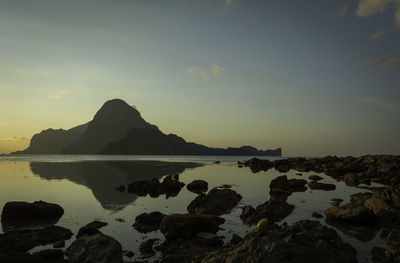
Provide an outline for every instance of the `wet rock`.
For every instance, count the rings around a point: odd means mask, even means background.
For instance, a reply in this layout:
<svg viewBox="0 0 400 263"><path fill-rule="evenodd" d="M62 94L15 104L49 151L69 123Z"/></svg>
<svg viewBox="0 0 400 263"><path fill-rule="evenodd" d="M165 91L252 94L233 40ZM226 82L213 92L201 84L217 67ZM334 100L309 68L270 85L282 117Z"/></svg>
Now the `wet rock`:
<svg viewBox="0 0 400 263"><path fill-rule="evenodd" d="M375 222L376 218L373 212L369 209L355 202L351 202L347 204L342 206L334 206L326 210L325 214L328 219L333 219L355 224L371 224Z"/></svg>
<svg viewBox="0 0 400 263"><path fill-rule="evenodd" d="M261 236L254 231L250 232L244 239L240 246L232 248L224 248L211 253L200 262L207 263L242 262L276 263L289 262L319 262L324 263L328 261L333 262L353 263L357 262L356 251L349 245L343 242L334 230L321 225L318 221L303 220L298 222L287 228L279 228L271 232L267 235Z"/></svg>
<svg viewBox="0 0 400 263"><path fill-rule="evenodd" d="M218 160L213 163L217 164L220 164L221 162Z"/></svg>
<svg viewBox="0 0 400 263"><path fill-rule="evenodd" d="M66 240L70 239L73 234L70 230L62 227L56 226L47 226L40 229L18 230L7 232L3 234L0 234L0 253L4 253L14 251L20 251L22 252L27 251L37 246L42 245L46 245L54 243L61 240Z"/></svg>
<svg viewBox="0 0 400 263"><path fill-rule="evenodd" d="M271 197L282 198L286 200L287 197L294 192L303 192L307 190L308 189L304 186L307 182L306 180L302 179L292 179L288 180L286 175L282 176L279 176L272 180L270 184L270 193Z"/></svg>
<svg viewBox="0 0 400 263"><path fill-rule="evenodd" d="M308 178L313 181L318 181L323 180L323 177L316 175L310 175Z"/></svg>
<svg viewBox="0 0 400 263"><path fill-rule="evenodd" d="M317 218L323 218L323 215L320 214L316 212L313 212L312 215L312 217Z"/></svg>
<svg viewBox="0 0 400 263"><path fill-rule="evenodd" d="M139 215L135 218L135 222L133 226L138 232L145 233L155 231L159 229L160 229L160 224L162 220L166 215L160 212L156 211L156 212L147 213L143 213Z"/></svg>
<svg viewBox="0 0 400 263"><path fill-rule="evenodd" d="M375 247L371 250L372 262L377 263L396 263L400 262L400 253L398 249L386 249L379 247Z"/></svg>
<svg viewBox="0 0 400 263"><path fill-rule="evenodd" d="M96 234L91 236L85 235L75 240L67 249L65 254L68 258L69 263L93 262L100 263L122 263L123 261L122 248L119 242L112 238L108 236L101 233Z"/></svg>
<svg viewBox="0 0 400 263"><path fill-rule="evenodd" d="M65 241L64 240L60 240L60 241L53 243L53 247L56 248L61 248L65 247Z"/></svg>
<svg viewBox="0 0 400 263"><path fill-rule="evenodd" d="M288 203L284 200L278 199L272 199L265 203L260 205L258 205L256 209L250 206L246 206L242 208L242 213L240 216L244 223L251 225L253 224L257 224L259 220L264 219L262 218L267 218L273 221L280 221L292 213L294 206Z"/></svg>
<svg viewBox="0 0 400 263"><path fill-rule="evenodd" d="M268 160L261 160L257 158L253 158L249 160L244 162L244 164L245 166L250 168L254 173L261 171L266 171L274 167L274 162L272 162Z"/></svg>
<svg viewBox="0 0 400 263"><path fill-rule="evenodd" d="M120 192L124 192L126 188L124 185L121 185L118 187L114 189Z"/></svg>
<svg viewBox="0 0 400 263"><path fill-rule="evenodd" d="M84 235L88 235L91 236L100 233L99 229L109 224L107 223L96 220L88 224L83 227L81 227L76 237L78 238Z"/></svg>
<svg viewBox="0 0 400 263"><path fill-rule="evenodd" d="M6 253L0 254L0 262L9 263L43 263L43 261L38 257L28 253L22 252L10 252Z"/></svg>
<svg viewBox="0 0 400 263"><path fill-rule="evenodd" d="M159 240L158 238L152 238L154 239L149 239L141 243L139 247L139 251L142 252L140 253L146 257L150 257L155 255L155 251L153 250L153 246L155 242Z"/></svg>
<svg viewBox="0 0 400 263"><path fill-rule="evenodd" d="M131 258L135 255L134 252L133 252L129 250L130 251L125 252L124 255L125 256L129 258Z"/></svg>
<svg viewBox="0 0 400 263"><path fill-rule="evenodd" d="M115 218L115 221L122 223L126 221L122 218Z"/></svg>
<svg viewBox="0 0 400 263"><path fill-rule="evenodd" d="M338 198L335 198L331 199L331 205L334 206L339 206L343 201L343 199Z"/></svg>
<svg viewBox="0 0 400 263"><path fill-rule="evenodd" d="M150 180L134 182L128 185L128 192L140 196L144 196L149 195L152 197L157 197L161 195L165 194L167 198L172 196L176 196L184 186L185 184L179 181L176 176L168 175L163 180L160 184L159 180L154 178Z"/></svg>
<svg viewBox="0 0 400 263"><path fill-rule="evenodd" d="M205 192L207 192L208 188L208 183L206 181L202 180L194 180L186 186L189 191L199 194Z"/></svg>
<svg viewBox="0 0 400 263"><path fill-rule="evenodd" d="M35 221L39 221L48 220L55 221L52 223L56 223L60 217L65 213L62 207L56 204L49 203L41 201L36 201L32 203L24 202L7 202L3 208L1 219L2 223L8 224L26 222L32 223Z"/></svg>
<svg viewBox="0 0 400 263"><path fill-rule="evenodd" d="M242 196L231 189L221 189L215 188L210 190L208 194L202 194L198 196L188 205L187 209L189 213L196 214L201 214L220 215L228 213L235 207L242 198Z"/></svg>
<svg viewBox="0 0 400 263"><path fill-rule="evenodd" d="M329 225L339 230L347 235L355 238L362 242L368 242L374 239L375 236L377 232L377 229L375 225L370 224L364 225L366 224L355 224L344 221L328 219L327 218L326 223Z"/></svg>
<svg viewBox="0 0 400 263"><path fill-rule="evenodd" d="M226 221L224 219L214 215L204 215L182 214L173 214L175 215L170 215L163 218L160 229L163 234L167 240L173 240L178 238L183 239L191 239L195 237L197 233L205 232L210 233L216 233L220 228L218 227Z"/></svg>
<svg viewBox="0 0 400 263"><path fill-rule="evenodd" d="M64 262L64 254L62 250L60 249L48 249L44 250L33 253L34 256L36 256L45 262Z"/></svg>
<svg viewBox="0 0 400 263"><path fill-rule="evenodd" d="M236 234L233 234L232 239L231 237L230 244L233 245L237 245L243 241L243 238Z"/></svg>
<svg viewBox="0 0 400 263"><path fill-rule="evenodd" d="M336 186L333 184L321 183L316 181L312 181L307 184L307 185L310 189L315 190L320 190L331 191L336 189Z"/></svg>
<svg viewBox="0 0 400 263"><path fill-rule="evenodd" d="M358 174L352 173L348 173L344 175L344 180L346 185L351 186L357 186L359 183L359 178Z"/></svg>
<svg viewBox="0 0 400 263"><path fill-rule="evenodd" d="M201 232L196 234L196 241L197 241L203 245L210 246L219 246L223 244L223 237L221 236L217 236L216 234L204 232Z"/></svg>

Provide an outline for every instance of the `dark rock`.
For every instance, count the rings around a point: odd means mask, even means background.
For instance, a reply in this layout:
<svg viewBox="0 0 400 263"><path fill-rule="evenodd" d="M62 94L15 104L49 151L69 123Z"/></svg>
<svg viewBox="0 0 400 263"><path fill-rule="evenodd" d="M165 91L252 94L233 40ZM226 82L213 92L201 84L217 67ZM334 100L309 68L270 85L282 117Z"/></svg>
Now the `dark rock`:
<svg viewBox="0 0 400 263"><path fill-rule="evenodd" d="M326 223L329 225L339 230L349 236L353 237L362 242L368 242L374 239L375 236L377 232L377 229L375 225L369 224L356 224L347 222L342 220L328 219L327 218Z"/></svg>
<svg viewBox="0 0 400 263"><path fill-rule="evenodd" d="M53 261L61 262L59 261L63 262L64 260L64 254L62 250L60 249L48 249L44 250L33 253L33 255L38 257L39 258L43 261L48 262L48 261L55 262Z"/></svg>
<svg viewBox="0 0 400 263"><path fill-rule="evenodd" d="M351 186L357 186L359 183L359 178L358 174L352 173L347 173L346 175L345 173L344 180L346 185Z"/></svg>
<svg viewBox="0 0 400 263"><path fill-rule="evenodd" d="M331 199L331 205L334 206L338 206L342 203L340 202L343 202L343 199L338 198L335 198Z"/></svg>
<svg viewBox="0 0 400 263"><path fill-rule="evenodd" d="M131 251L130 250L128 251L125 253L124 252L124 256L129 257L127 258L132 258L135 254Z"/></svg>
<svg viewBox="0 0 400 263"><path fill-rule="evenodd" d="M52 223L56 223L60 217L65 213L62 207L56 204L49 203L41 201L36 201L32 203L24 202L9 202L4 205L2 213L1 218L2 223L8 224L25 222L32 223L35 221L39 221L48 220L55 221Z"/></svg>
<svg viewBox="0 0 400 263"><path fill-rule="evenodd" d="M176 179L176 176L167 175L161 183L156 179L154 178L150 180L146 181L142 181L134 182L128 185L128 192L140 196L145 196L149 194L152 197L157 197L161 195L165 194L167 198L174 196L178 194L185 184Z"/></svg>
<svg viewBox="0 0 400 263"><path fill-rule="evenodd" d="M218 227L226 221L224 219L217 216L211 215L204 215L182 214L173 214L175 215L170 215L163 218L160 229L163 234L167 240L171 240L179 238L184 239L190 239L195 237L197 233L205 232L210 233L216 233L220 228Z"/></svg>
<svg viewBox="0 0 400 263"><path fill-rule="evenodd" d="M70 230L62 227L56 226L47 226L40 229L18 230L7 232L3 234L0 234L0 253L4 253L14 251L20 251L22 252L27 251L37 246L42 245L46 245L54 243L61 240L66 240L70 239L73 234Z"/></svg>
<svg viewBox="0 0 400 263"><path fill-rule="evenodd" d="M196 214L203 214L220 215L228 213L235 207L242 198L242 196L233 190L229 189L222 189L214 188L207 194L202 194L198 196L188 205L187 209L189 213Z"/></svg>
<svg viewBox="0 0 400 263"><path fill-rule="evenodd" d="M307 185L310 189L315 190L322 190L329 191L337 189L335 188L337 187L333 184L321 183L316 181L312 181L307 184Z"/></svg>
<svg viewBox="0 0 400 263"><path fill-rule="evenodd" d="M312 215L312 217L317 218L323 218L323 215L320 214L316 212L313 212Z"/></svg>
<svg viewBox="0 0 400 263"><path fill-rule="evenodd" d="M124 185L121 185L118 187L114 189L120 192L124 192L126 188Z"/></svg>
<svg viewBox="0 0 400 263"><path fill-rule="evenodd" d="M61 248L65 247L65 241L63 240L59 241L58 241L53 244L53 247L56 248Z"/></svg>
<svg viewBox="0 0 400 263"><path fill-rule="evenodd" d="M100 263L122 263L123 259L122 248L119 242L112 238L108 236L101 233L96 234L91 236L85 235L77 239L68 247L66 251L66 255L69 263L93 262Z"/></svg>
<svg viewBox="0 0 400 263"><path fill-rule="evenodd" d="M196 234L196 242L197 240L200 244L208 246L221 246L223 243L223 237L221 236L217 236L216 234L204 232L201 232Z"/></svg>
<svg viewBox="0 0 400 263"><path fill-rule="evenodd" d="M264 219L262 218L267 218L273 221L280 221L292 213L294 206L289 204L284 200L278 199L272 199L267 202L263 204L257 206L256 210L250 206L246 206L242 208L242 213L240 216L244 223L249 224L257 224L259 220Z"/></svg>
<svg viewBox="0 0 400 263"><path fill-rule="evenodd" d="M243 241L243 238L236 234L233 234L233 235L230 241L230 244L235 245L237 245Z"/></svg>
<svg viewBox="0 0 400 263"><path fill-rule="evenodd" d="M224 248L211 253L201 261L202 263L245 262L271 263L294 262L318 262L316 263L334 262L353 263L357 262L356 251L349 245L343 242L334 230L321 225L318 221L303 220L298 222L287 228L278 228L271 232L267 235L261 236L255 231L250 232L244 239L244 240L238 247L228 248Z"/></svg>
<svg viewBox="0 0 400 263"><path fill-rule="evenodd" d="M301 176L302 176L302 173L296 173L296 175Z"/></svg>
<svg viewBox="0 0 400 263"><path fill-rule="evenodd" d="M5 263L43 263L43 261L38 257L28 253L22 252L8 252L6 253L0 253L0 262Z"/></svg>
<svg viewBox="0 0 400 263"><path fill-rule="evenodd" d="M359 224L371 224L375 222L376 218L373 212L369 209L355 202L351 202L347 204L342 206L334 206L330 208L325 211L326 217L329 219L333 219L343 221L350 223Z"/></svg>
<svg viewBox="0 0 400 263"><path fill-rule="evenodd" d="M96 220L88 224L83 227L81 227L77 235L76 234L76 238L78 238L84 235L88 235L91 236L100 233L99 229L107 225L108 225L108 223L102 222Z"/></svg>
<svg viewBox="0 0 400 263"><path fill-rule="evenodd" d="M314 181L318 181L323 180L323 177L316 175L312 175L308 177L310 180Z"/></svg>
<svg viewBox="0 0 400 263"><path fill-rule="evenodd" d="M378 247L374 247L371 251L372 261L375 263L396 263L400 262L400 251L397 249L386 249Z"/></svg>
<svg viewBox="0 0 400 263"><path fill-rule="evenodd" d="M306 180L302 179L292 179L288 180L286 175L282 175L284 176L279 176L272 180L270 184L270 193L271 197L276 198L280 198L286 200L287 197L294 192L303 192L307 190L308 189L304 186L307 182Z"/></svg>
<svg viewBox="0 0 400 263"><path fill-rule="evenodd" d="M151 256L155 255L155 251L153 250L153 246L155 242L159 240L158 238L152 238L154 239L149 239L141 243L139 247L139 252L140 250L141 254L147 257L151 257Z"/></svg>
<svg viewBox="0 0 400 263"><path fill-rule="evenodd" d="M217 164L220 164L221 162L218 160L213 163Z"/></svg>
<svg viewBox="0 0 400 263"><path fill-rule="evenodd" d="M117 218L116 217L115 221L122 223L126 221L122 218Z"/></svg>
<svg viewBox="0 0 400 263"><path fill-rule="evenodd" d="M189 191L199 194L205 192L207 192L208 188L208 183L206 181L202 180L194 180L186 186Z"/></svg>
<svg viewBox="0 0 400 263"><path fill-rule="evenodd" d="M139 215L135 218L135 222L133 226L138 232L145 233L155 231L159 229L160 229L160 224L162 220L166 215L161 213L161 212L156 211L156 212L147 213L143 213Z"/></svg>

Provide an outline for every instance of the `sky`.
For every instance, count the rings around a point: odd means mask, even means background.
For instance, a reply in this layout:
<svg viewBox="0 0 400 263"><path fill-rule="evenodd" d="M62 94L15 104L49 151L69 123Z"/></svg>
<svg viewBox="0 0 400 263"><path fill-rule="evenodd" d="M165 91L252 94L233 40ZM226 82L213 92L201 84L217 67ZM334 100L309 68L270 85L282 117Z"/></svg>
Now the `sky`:
<svg viewBox="0 0 400 263"><path fill-rule="evenodd" d="M48 128L70 128L91 120L98 109L109 99L120 98L137 107L146 121L156 125L165 133L174 133L188 140L214 147L252 145L263 150L281 147L285 156L306 156L382 154L400 154L400 0L312 0L302 1L280 0L36 0L0 0L0 154L27 148L32 135Z"/></svg>

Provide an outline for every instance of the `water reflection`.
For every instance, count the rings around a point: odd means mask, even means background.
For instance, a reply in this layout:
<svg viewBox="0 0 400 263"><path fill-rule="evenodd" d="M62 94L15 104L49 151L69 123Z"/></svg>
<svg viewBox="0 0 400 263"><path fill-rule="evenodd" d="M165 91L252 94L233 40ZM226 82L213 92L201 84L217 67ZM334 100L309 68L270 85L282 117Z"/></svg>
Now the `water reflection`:
<svg viewBox="0 0 400 263"><path fill-rule="evenodd" d="M171 175L183 173L187 168L194 168L203 165L199 163L180 162L136 161L86 161L84 162L30 162L30 168L33 174L37 175L43 179L50 180L57 180L66 179L77 184L83 185L90 189L95 197L104 209L116 211L121 210L129 204L136 200L138 196L125 192L120 193L114 189L121 185L127 185L133 182L154 178L158 179L166 175Z"/></svg>

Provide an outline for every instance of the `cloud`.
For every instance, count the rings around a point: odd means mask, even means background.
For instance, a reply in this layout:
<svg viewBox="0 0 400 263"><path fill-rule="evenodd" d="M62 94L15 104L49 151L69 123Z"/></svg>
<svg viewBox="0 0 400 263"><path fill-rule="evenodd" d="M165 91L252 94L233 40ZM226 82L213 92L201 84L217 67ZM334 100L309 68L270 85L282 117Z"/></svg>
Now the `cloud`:
<svg viewBox="0 0 400 263"><path fill-rule="evenodd" d="M393 57L391 58L374 58L365 60L362 65L369 66L377 66L383 68L400 67L400 57Z"/></svg>
<svg viewBox="0 0 400 263"><path fill-rule="evenodd" d="M214 68L213 70L214 74L219 75L223 74L224 70L221 66L215 65L214 64Z"/></svg>
<svg viewBox="0 0 400 263"><path fill-rule="evenodd" d="M15 136L11 137L6 137L0 138L0 141L3 142L25 142L29 140L29 139L25 137L20 137Z"/></svg>
<svg viewBox="0 0 400 263"><path fill-rule="evenodd" d="M341 6L338 11L338 15L341 16L345 16L347 14L349 7L347 4L345 4Z"/></svg>
<svg viewBox="0 0 400 263"><path fill-rule="evenodd" d="M383 36L387 33L388 33L388 30L382 30L380 31L379 31L374 34L370 37L371 40L376 39L377 39Z"/></svg>
<svg viewBox="0 0 400 263"><path fill-rule="evenodd" d="M73 94L73 92L69 90L62 90L58 92L51 95L50 94L50 98L55 99L59 99L67 95Z"/></svg>
<svg viewBox="0 0 400 263"><path fill-rule="evenodd" d="M363 17L367 18L376 15L381 14L388 10L394 10L394 22L396 26L400 26L400 0L360 0L358 7L356 11L356 15L359 17Z"/></svg>
<svg viewBox="0 0 400 263"><path fill-rule="evenodd" d="M379 108L386 111L393 112L400 112L400 102L396 102L390 101L387 99L380 97L361 97L363 98L359 98L359 100L362 104Z"/></svg>
<svg viewBox="0 0 400 263"><path fill-rule="evenodd" d="M231 4L232 2L232 0L226 0L225 3L226 6Z"/></svg>
<svg viewBox="0 0 400 263"><path fill-rule="evenodd" d="M189 73L193 73L197 70L197 66L193 66L188 68L187 68L186 72Z"/></svg>

